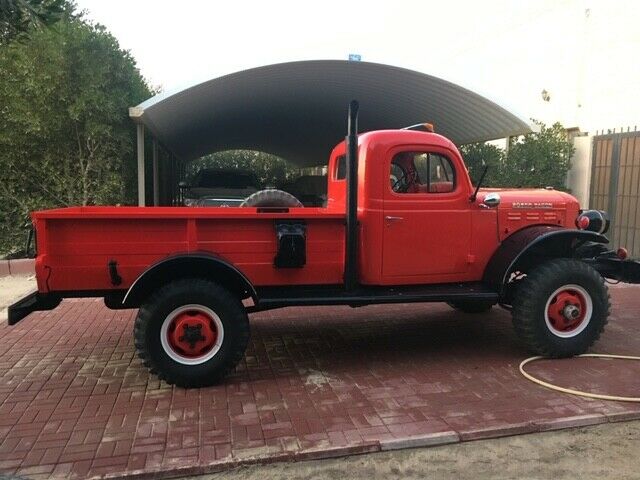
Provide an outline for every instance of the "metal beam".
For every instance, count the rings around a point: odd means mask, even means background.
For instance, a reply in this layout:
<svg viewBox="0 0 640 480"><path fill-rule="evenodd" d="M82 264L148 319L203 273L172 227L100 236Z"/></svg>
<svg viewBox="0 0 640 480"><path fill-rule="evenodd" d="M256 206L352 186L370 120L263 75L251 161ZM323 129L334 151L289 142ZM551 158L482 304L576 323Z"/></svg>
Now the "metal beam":
<svg viewBox="0 0 640 480"><path fill-rule="evenodd" d="M137 128L137 157L138 179L138 206L145 206L145 159L144 136L144 125L138 123Z"/></svg>
<svg viewBox="0 0 640 480"><path fill-rule="evenodd" d="M154 137L152 150L153 158L153 206L159 206L159 198L160 194L159 187L159 178L158 155L158 142Z"/></svg>

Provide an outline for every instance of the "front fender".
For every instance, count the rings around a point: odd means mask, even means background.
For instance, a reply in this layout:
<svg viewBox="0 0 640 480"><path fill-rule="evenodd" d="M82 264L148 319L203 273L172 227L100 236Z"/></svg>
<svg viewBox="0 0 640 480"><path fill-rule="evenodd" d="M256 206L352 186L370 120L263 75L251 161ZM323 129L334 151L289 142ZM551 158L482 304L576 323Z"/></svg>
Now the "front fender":
<svg viewBox="0 0 640 480"><path fill-rule="evenodd" d="M592 231L569 229L561 227L544 225L538 225L519 230L504 240L494 253L485 269L483 280L494 287L502 294L511 274L518 271L525 271L536 264L548 259L557 258L575 258L577 249L588 242L603 244L610 242L605 236Z"/></svg>

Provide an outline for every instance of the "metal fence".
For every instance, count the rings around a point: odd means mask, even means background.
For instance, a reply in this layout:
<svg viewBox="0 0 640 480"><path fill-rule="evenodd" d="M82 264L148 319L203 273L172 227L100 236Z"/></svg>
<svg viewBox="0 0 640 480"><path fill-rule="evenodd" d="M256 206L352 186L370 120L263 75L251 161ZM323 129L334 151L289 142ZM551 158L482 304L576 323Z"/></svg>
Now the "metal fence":
<svg viewBox="0 0 640 480"><path fill-rule="evenodd" d="M590 195L590 208L605 210L610 213L612 225L609 235L613 247L622 246L626 247L632 257L640 257L640 131L629 129L625 132L609 132L597 135L593 138L592 168Z"/></svg>

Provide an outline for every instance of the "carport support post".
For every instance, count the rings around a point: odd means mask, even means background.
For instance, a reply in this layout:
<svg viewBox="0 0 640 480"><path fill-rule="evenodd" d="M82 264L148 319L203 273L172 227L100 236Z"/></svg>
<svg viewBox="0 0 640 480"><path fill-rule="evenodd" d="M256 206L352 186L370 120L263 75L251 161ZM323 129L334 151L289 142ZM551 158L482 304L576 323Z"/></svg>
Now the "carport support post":
<svg viewBox="0 0 640 480"><path fill-rule="evenodd" d="M144 136L144 125L140 123L137 126L137 157L138 179L138 206L145 206L145 159Z"/></svg>
<svg viewBox="0 0 640 480"><path fill-rule="evenodd" d="M158 142L154 137L152 146L153 168L153 206L159 206L159 179L158 156Z"/></svg>

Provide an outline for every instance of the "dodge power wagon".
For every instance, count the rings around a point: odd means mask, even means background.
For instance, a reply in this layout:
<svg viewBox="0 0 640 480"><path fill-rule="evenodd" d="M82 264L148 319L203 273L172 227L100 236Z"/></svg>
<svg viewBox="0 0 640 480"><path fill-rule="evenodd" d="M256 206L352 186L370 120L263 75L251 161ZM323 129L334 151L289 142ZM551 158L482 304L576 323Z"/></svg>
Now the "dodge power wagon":
<svg viewBox="0 0 640 480"><path fill-rule="evenodd" d="M581 209L572 195L551 189L484 189L472 183L460 153L451 141L422 126L357 134L357 102L351 102L346 139L333 149L328 164L326 207L305 207L292 195L277 190L257 191L240 206L226 208L144 207L75 207L35 212L32 216L35 234L37 291L10 307L9 324L14 324L33 311L53 309L66 297L101 297L110 309L139 309L133 331L137 353L151 371L169 383L190 388L218 383L243 357L250 333L248 313L289 306L348 305L354 307L372 304L418 302L445 302L464 313L486 312L496 304L511 311L515 329L524 346L533 353L551 357L566 357L584 352L598 339L608 320L610 305L605 279L640 283L640 263L627 259L626 249L610 249L605 234L610 224L605 212Z"/></svg>

